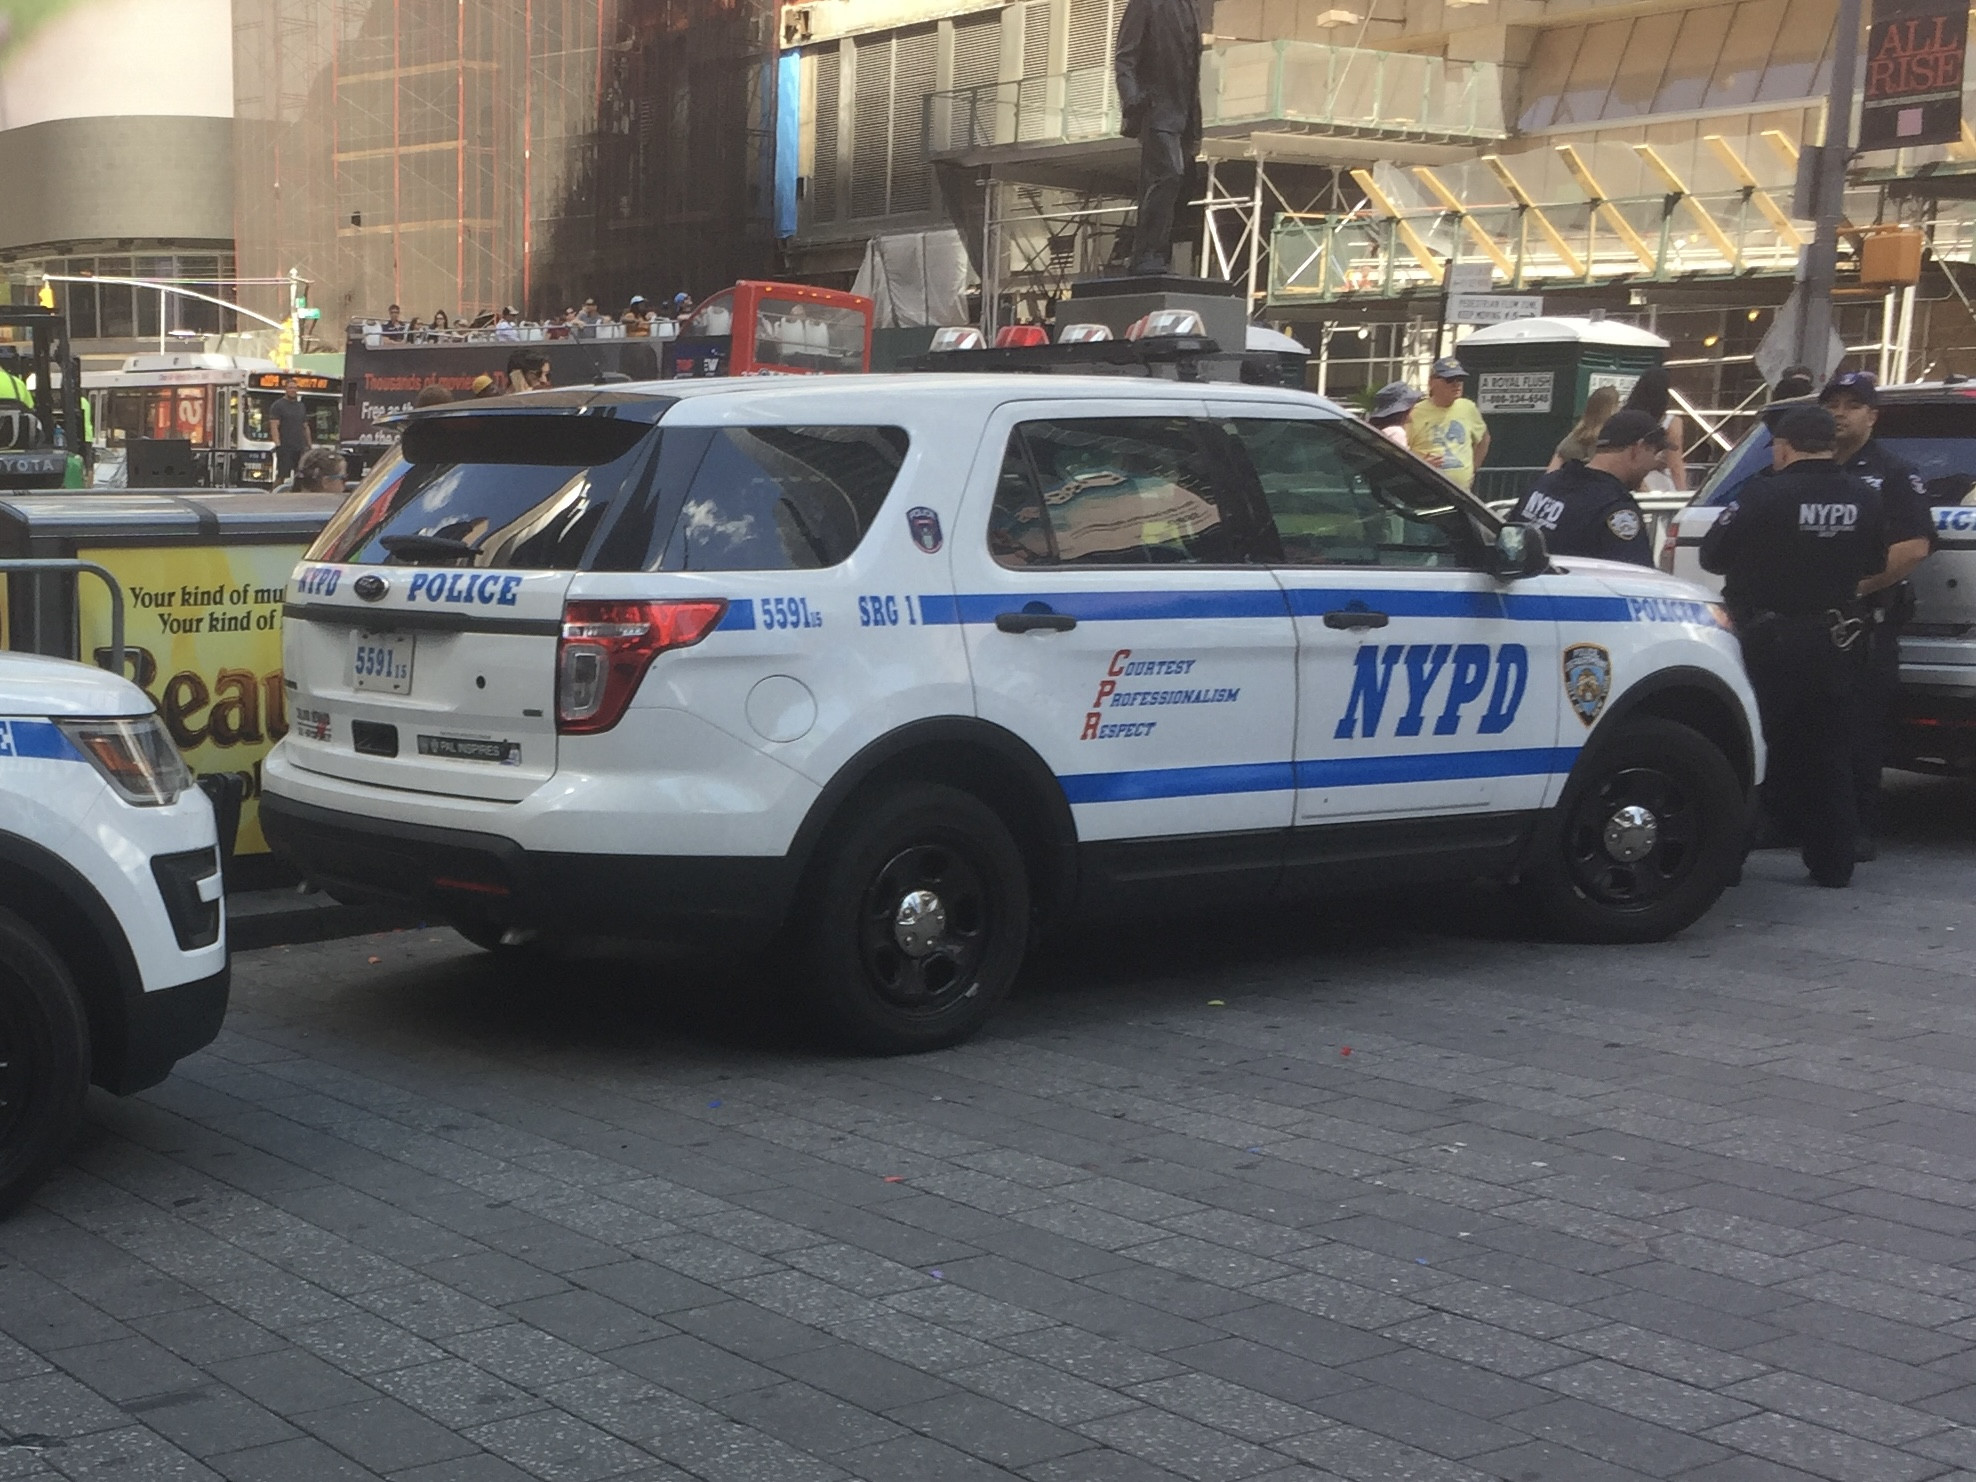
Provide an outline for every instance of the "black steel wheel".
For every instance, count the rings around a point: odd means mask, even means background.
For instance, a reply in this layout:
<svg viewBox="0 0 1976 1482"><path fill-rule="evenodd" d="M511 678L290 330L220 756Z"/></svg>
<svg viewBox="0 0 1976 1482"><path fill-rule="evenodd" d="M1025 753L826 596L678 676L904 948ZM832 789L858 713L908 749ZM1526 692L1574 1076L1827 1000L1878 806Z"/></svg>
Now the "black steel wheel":
<svg viewBox="0 0 1976 1482"><path fill-rule="evenodd" d="M81 1126L90 1070L90 1045L86 1014L63 962L44 938L14 914L0 910L0 1215L26 1200L68 1150Z"/></svg>
<svg viewBox="0 0 1976 1482"><path fill-rule="evenodd" d="M1596 736L1579 763L1557 807L1539 824L1519 888L1546 928L1570 940L1618 943L1660 940L1687 927L1704 914L1737 875L1747 835L1748 799L1729 761L1713 743L1691 728L1659 717L1641 716L1622 721L1609 735Z"/></svg>
<svg viewBox="0 0 1976 1482"><path fill-rule="evenodd" d="M1027 949L1030 898L1021 854L998 817L977 798L954 787L916 783L899 786L859 804L826 843L804 883L793 940L793 972L802 981L804 1005L826 1034L852 1047L874 1053L905 1053L949 1046L973 1034L1007 995Z"/></svg>
<svg viewBox="0 0 1976 1482"><path fill-rule="evenodd" d="M1698 792L1659 766L1640 766L1609 774L1579 798L1565 827L1564 850L1573 882L1589 900L1618 909L1642 909L1674 894L1700 862L1703 833Z"/></svg>
<svg viewBox="0 0 1976 1482"><path fill-rule="evenodd" d="M983 877L961 849L942 842L906 847L883 866L867 887L862 907L861 958L876 994L892 1007L915 1014L936 1014L976 987L986 953L991 909Z"/></svg>

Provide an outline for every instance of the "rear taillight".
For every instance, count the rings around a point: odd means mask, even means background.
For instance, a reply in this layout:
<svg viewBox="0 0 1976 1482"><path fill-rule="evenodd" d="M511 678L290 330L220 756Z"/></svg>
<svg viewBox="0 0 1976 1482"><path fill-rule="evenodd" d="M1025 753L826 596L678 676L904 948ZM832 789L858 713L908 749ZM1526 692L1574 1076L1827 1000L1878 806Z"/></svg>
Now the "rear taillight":
<svg viewBox="0 0 1976 1482"><path fill-rule="evenodd" d="M697 644L722 620L728 605L725 600L683 600L679 601L572 601L565 604L557 662L557 726L562 733L592 733L608 730L620 720L655 656L665 651Z"/></svg>

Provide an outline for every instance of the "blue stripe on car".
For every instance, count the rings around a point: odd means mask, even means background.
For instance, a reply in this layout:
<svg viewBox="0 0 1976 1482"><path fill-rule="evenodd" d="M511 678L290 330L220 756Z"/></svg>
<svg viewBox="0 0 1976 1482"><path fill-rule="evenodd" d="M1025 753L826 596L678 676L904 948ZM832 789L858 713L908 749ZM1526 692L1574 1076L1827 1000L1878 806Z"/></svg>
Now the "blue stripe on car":
<svg viewBox="0 0 1976 1482"><path fill-rule="evenodd" d="M1356 605L1391 616L1543 622L1665 622L1714 626L1707 603L1687 598L1474 592L1340 587L1310 588L1288 587L1281 594L1264 589L1150 591L1018 592L982 594L925 594L916 599L921 622L927 625L990 624L1000 614L1021 608L1059 612L1089 622L1275 617L1287 610L1299 616L1315 616Z"/></svg>
<svg viewBox="0 0 1976 1482"><path fill-rule="evenodd" d="M1579 747L1554 747L1337 758L1304 761L1085 773L1058 778L1070 803L1096 803L1313 788L1513 776L1554 775L1568 772L1579 755Z"/></svg>
<svg viewBox="0 0 1976 1482"><path fill-rule="evenodd" d="M79 761L83 758L56 725L45 720L23 719L0 719L0 758L45 759Z"/></svg>

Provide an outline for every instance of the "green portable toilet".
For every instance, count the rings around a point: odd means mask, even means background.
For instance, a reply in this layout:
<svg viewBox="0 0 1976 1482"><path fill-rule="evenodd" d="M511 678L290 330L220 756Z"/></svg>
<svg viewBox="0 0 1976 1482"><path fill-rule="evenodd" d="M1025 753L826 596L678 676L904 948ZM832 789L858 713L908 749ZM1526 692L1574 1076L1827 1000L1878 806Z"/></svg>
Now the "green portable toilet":
<svg viewBox="0 0 1976 1482"><path fill-rule="evenodd" d="M1613 384L1623 400L1642 371L1661 365L1669 342L1652 332L1619 321L1559 316L1517 320L1478 329L1463 339L1454 351L1470 375L1466 394L1476 402L1490 430L1491 447L1474 492L1487 502L1520 498L1549 463L1558 442L1570 431L1593 388Z"/></svg>

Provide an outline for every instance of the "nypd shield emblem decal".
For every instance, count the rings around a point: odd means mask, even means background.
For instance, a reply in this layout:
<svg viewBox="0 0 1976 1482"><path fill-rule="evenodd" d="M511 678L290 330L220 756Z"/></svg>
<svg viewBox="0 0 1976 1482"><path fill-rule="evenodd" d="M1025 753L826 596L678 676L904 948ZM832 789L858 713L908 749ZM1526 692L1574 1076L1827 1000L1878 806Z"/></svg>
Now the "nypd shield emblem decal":
<svg viewBox="0 0 1976 1482"><path fill-rule="evenodd" d="M941 525L937 512L928 507L913 507L907 511L907 519L912 537L916 545L927 554L937 553L941 547L943 539Z"/></svg>
<svg viewBox="0 0 1976 1482"><path fill-rule="evenodd" d="M1567 699L1583 723L1589 727L1601 712L1611 688L1611 662L1608 650L1600 645L1583 643L1566 647L1561 658Z"/></svg>

